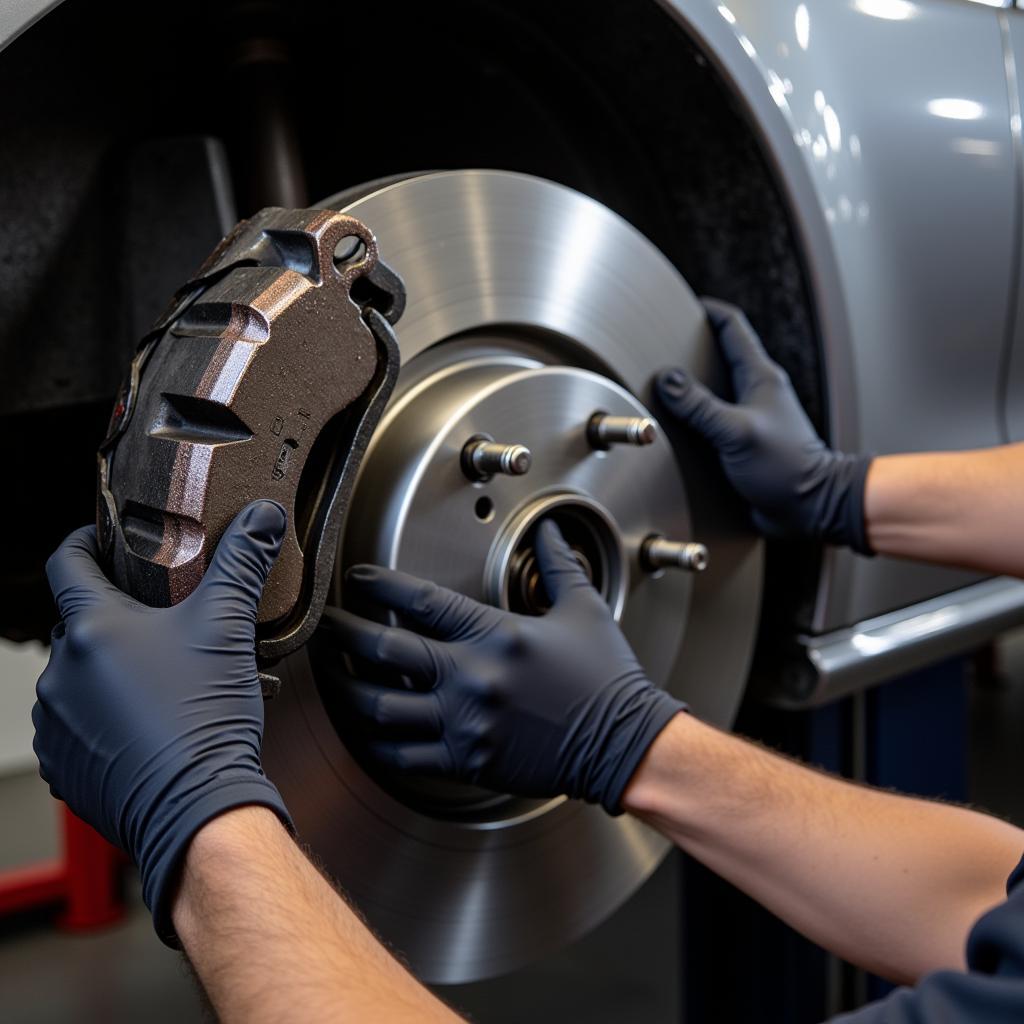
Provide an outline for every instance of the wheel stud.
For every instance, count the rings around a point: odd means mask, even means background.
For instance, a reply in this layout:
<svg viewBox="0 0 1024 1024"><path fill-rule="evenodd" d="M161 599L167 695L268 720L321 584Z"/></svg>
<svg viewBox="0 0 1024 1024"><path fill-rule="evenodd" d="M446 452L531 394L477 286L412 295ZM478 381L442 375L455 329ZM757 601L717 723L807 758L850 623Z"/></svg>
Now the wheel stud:
<svg viewBox="0 0 1024 1024"><path fill-rule="evenodd" d="M487 438L476 437L470 439L463 448L461 456L461 463L464 474L472 481L484 481L496 474L519 476L528 472L532 463L532 454L526 446L516 443L505 444L495 442Z"/></svg>
<svg viewBox="0 0 1024 1024"><path fill-rule="evenodd" d="M673 568L702 573L708 566L709 554L706 546L700 543L672 541L657 535L651 535L641 545L640 560L645 570L652 572L667 568Z"/></svg>
<svg viewBox="0 0 1024 1024"><path fill-rule="evenodd" d="M628 444L638 446L647 446L657 439L657 424L649 417L636 417L614 416L598 411L590 419L587 426L587 438L592 448L599 450L607 450L614 444Z"/></svg>

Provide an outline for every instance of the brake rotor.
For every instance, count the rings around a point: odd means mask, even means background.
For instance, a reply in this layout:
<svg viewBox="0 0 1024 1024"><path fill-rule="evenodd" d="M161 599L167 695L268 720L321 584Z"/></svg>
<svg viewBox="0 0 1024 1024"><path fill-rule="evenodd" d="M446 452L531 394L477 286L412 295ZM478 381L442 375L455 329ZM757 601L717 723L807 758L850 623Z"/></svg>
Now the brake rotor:
<svg viewBox="0 0 1024 1024"><path fill-rule="evenodd" d="M745 684L759 611L763 550L710 456L664 422L652 444L601 449L588 441L587 425L594 412L653 419L652 374L679 363L714 385L718 369L701 306L671 264L640 234L600 204L554 183L505 172L467 171L425 174L346 193L324 204L357 217L372 229L387 260L405 281L409 303L397 330L403 365L394 395L362 462L337 566L368 560L409 571L517 611L542 610L530 545L533 525L546 513L556 517L655 682L688 701L697 714L723 727L731 724ZM602 809L566 800L523 800L470 787L406 778L375 778L359 761L332 696L347 680L340 659L313 645L281 662L282 694L267 706L264 764L293 814L299 833L379 932L427 982L462 983L513 970L584 934L615 910L651 874L669 847L663 838L628 816L609 818ZM482 437L525 445L533 456L528 473L469 480L462 457L467 442ZM646 572L639 553L649 536L702 541L711 553L705 573ZM342 603L339 573L332 600Z"/></svg>

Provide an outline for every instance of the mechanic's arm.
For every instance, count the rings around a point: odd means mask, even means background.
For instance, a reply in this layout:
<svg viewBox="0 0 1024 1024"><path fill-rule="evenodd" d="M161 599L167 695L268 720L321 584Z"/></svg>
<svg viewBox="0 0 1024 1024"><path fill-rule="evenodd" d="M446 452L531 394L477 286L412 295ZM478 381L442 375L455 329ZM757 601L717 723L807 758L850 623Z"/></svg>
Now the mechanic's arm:
<svg viewBox="0 0 1024 1024"><path fill-rule="evenodd" d="M289 834L290 818L277 790L259 764L264 717L255 653L255 627L258 602L283 537L285 517L280 506L263 500L246 507L224 534L200 586L182 603L163 609L144 607L114 587L100 569L94 528L71 534L46 567L61 619L53 634L49 663L39 681L32 715L41 775L76 814L130 854L140 869L144 895L159 936L170 945L182 942L221 1019L256 1023L314 1020L452 1021L457 1019L394 960L299 851Z"/></svg>
<svg viewBox="0 0 1024 1024"><path fill-rule="evenodd" d="M721 400L683 369L665 370L657 380L659 395L665 406L712 444L732 485L752 507L755 524L769 536L800 536L848 546L864 554L876 553L967 567L985 572L1024 575L1024 443L964 452L889 455L872 457L834 452L818 438L783 370L771 360L742 312L724 303L709 299L704 303L723 355L731 371L735 404Z"/></svg>
<svg viewBox="0 0 1024 1024"><path fill-rule="evenodd" d="M1024 831L961 808L890 795L834 779L679 714L684 706L650 683L604 604L552 523L543 522L536 540L537 559L554 607L542 618L509 614L401 573L373 567L356 567L345 578L364 598L398 614L408 628L382 625L333 609L325 619L343 649L411 677L419 689L411 691L354 681L341 694L375 734L370 751L395 769L452 777L498 790L533 796L568 795L639 815L826 948L892 979L915 979L931 969L961 966L971 922L1003 897L1007 878L1024 849Z"/></svg>
<svg viewBox="0 0 1024 1024"><path fill-rule="evenodd" d="M867 475L864 504L869 544L878 553L961 566L986 572L1024 577L1024 444L1019 443L980 450L879 456L874 459Z"/></svg>
<svg viewBox="0 0 1024 1024"><path fill-rule="evenodd" d="M1024 831L991 817L957 806L916 799L857 785L812 769L687 716L677 716L656 739L622 797L623 807L657 828L685 850L809 938L847 960L894 981L911 982L938 968L964 968L967 935L977 918L1006 898L1006 881L1024 851Z"/></svg>
<svg viewBox="0 0 1024 1024"><path fill-rule="evenodd" d="M392 1024L462 1020L432 995L395 960L300 851L275 814L262 807L242 807L215 818L196 835L188 849L172 917L178 936L219 1017L224 1022L385 1021Z"/></svg>

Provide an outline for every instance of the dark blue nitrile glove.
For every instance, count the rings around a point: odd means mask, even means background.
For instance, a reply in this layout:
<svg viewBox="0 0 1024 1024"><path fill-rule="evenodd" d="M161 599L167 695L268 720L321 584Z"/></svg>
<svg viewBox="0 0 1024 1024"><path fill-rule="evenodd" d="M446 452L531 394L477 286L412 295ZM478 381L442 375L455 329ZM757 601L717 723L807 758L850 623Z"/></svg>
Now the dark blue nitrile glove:
<svg viewBox="0 0 1024 1024"><path fill-rule="evenodd" d="M411 678L419 692L362 682L349 683L344 698L377 737L369 745L371 754L390 767L406 772L447 777L523 796L545 797L563 794L601 804L611 813L619 813L622 793L651 743L672 717L686 706L649 681L628 643L553 522L545 520L537 530L536 557L552 607L543 617L520 615L485 605L416 577L373 566L350 568L345 581L371 602L397 613L412 629L385 626L336 609L328 609L322 624L342 649Z"/></svg>
<svg viewBox="0 0 1024 1024"><path fill-rule="evenodd" d="M126 850L140 868L144 897L161 939L175 943L171 909L180 861L192 836L209 820L234 807L256 804L272 808L290 828L289 817L276 787L263 775L260 760L264 713L255 654L256 607L284 535L285 513L277 503L259 500L242 511L221 538L209 568L198 588L176 607L147 608L114 587L99 567L95 529L89 526L71 534L48 562L47 574L62 620L54 630L49 662L37 684L37 700L32 713L40 772L54 794L111 842Z"/></svg>
<svg viewBox="0 0 1024 1024"><path fill-rule="evenodd" d="M755 525L769 537L798 536L850 547L862 554L873 554L867 539L864 518L864 488L871 457L834 452L817 436L784 370L769 357L757 335L739 308L708 298L704 303L710 323L731 373L736 405L720 400L682 368L663 370L656 380L658 395L667 409L706 439L716 450L726 475L735 490L752 506Z"/></svg>

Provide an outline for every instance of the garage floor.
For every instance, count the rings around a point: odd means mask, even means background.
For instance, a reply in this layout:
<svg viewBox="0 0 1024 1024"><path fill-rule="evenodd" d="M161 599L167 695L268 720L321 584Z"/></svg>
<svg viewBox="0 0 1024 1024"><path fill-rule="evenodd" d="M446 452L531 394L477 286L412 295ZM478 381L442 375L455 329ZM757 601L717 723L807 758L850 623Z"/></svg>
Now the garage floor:
<svg viewBox="0 0 1024 1024"><path fill-rule="evenodd" d="M184 1024L212 1020L183 957L167 949L155 937L133 873L129 873L129 915L124 923L86 935L64 934L46 920L0 922L0 1021L6 1024L104 1024L143 1020L148 1024ZM626 1019L652 1024L675 1024L679 1018L679 992L675 932L678 919L677 862L671 857L642 890L608 922L577 944L521 974L440 993L481 1024L520 1024L524 1020L543 1021L586 1020L592 1024L619 1024ZM34 774L0 779L0 804L6 819L20 824L0 841L0 869L53 855L57 847L55 807L44 784ZM600 993L589 982L595 975L603 979Z"/></svg>
<svg viewBox="0 0 1024 1024"><path fill-rule="evenodd" d="M165 949L154 936L132 880L131 909L126 923L88 936L64 935L44 921L3 922L0 926L0 1020L14 1024L104 1024L145 1019L148 1024L210 1020L183 958ZM678 1021L678 982L675 977L672 920L677 905L675 865L671 860L618 917L575 948L532 974L528 1004L519 984L499 985L488 997L484 986L470 986L455 996L483 1024L503 1024L508 1021L581 1019L581 998L595 972L602 978L601 1012L586 1006L586 1018L596 1024L629 1019L647 1024ZM974 687L972 715L972 799L976 804L1024 825L1024 745L1019 741L1024 722L1024 631L1001 645L1001 674ZM33 774L0 779L0 807L9 826L0 841L0 868L50 854L56 847L55 815L46 789Z"/></svg>

